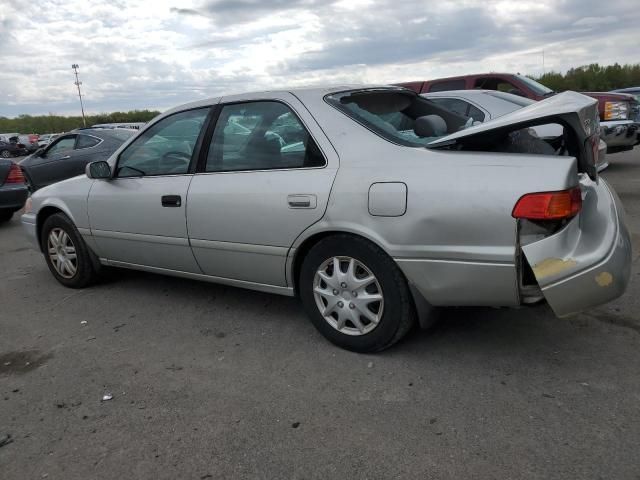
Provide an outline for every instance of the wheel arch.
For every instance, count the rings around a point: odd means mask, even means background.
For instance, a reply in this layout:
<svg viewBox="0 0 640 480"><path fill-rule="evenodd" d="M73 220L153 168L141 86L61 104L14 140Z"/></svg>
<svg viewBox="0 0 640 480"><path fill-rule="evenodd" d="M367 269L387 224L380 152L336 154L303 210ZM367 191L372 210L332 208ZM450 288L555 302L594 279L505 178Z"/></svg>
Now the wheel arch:
<svg viewBox="0 0 640 480"><path fill-rule="evenodd" d="M36 219L36 227L37 241L41 251L43 251L43 247L41 241L42 229L45 222L48 218L57 213L63 213L73 221L72 216L66 211L60 207L56 205L45 205L39 209Z"/></svg>
<svg viewBox="0 0 640 480"><path fill-rule="evenodd" d="M372 235L368 235L360 231L356 231L349 229L338 229L334 228L325 230L317 230L303 238L299 238L287 266L287 276L296 296L299 296L299 277L303 261L309 251L314 246L322 240L329 237L339 235L347 235L356 238L360 238L370 242L377 246L384 252L391 257L386 249L382 240ZM436 309L428 301L418 290L415 286L410 283L404 272L400 268L400 272L409 286L410 293L420 326L424 329L430 328L434 324L437 319Z"/></svg>
<svg viewBox="0 0 640 480"><path fill-rule="evenodd" d="M287 271L287 277L297 296L298 293L298 280L302 263L307 254L311 248L324 239L331 236L346 235L366 240L374 244L380 248L386 253L388 253L381 241L363 233L346 229L328 229L316 231L303 238L299 238L294 247Z"/></svg>

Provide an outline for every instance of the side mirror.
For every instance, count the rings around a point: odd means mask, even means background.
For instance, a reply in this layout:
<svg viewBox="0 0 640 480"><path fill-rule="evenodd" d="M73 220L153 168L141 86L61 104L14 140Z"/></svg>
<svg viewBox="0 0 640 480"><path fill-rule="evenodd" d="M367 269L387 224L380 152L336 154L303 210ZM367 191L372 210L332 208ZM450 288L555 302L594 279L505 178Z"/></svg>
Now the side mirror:
<svg viewBox="0 0 640 480"><path fill-rule="evenodd" d="M46 149L41 147L34 151L33 154L36 157L41 157L45 150Z"/></svg>
<svg viewBox="0 0 640 480"><path fill-rule="evenodd" d="M92 179L111 179L111 170L109 164L105 161L95 161L87 164L85 172L87 176Z"/></svg>

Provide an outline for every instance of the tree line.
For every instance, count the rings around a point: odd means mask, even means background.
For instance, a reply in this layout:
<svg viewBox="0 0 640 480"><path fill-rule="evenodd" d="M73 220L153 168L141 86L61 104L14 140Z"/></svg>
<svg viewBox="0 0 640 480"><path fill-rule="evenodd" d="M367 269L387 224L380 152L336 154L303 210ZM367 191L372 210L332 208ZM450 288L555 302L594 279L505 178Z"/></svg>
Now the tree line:
<svg viewBox="0 0 640 480"><path fill-rule="evenodd" d="M554 91L563 91L567 90L582 91L607 91L615 89L640 86L640 64L629 64L621 65L617 63L612 65L604 66L596 63L592 64L570 69L564 74L557 72L550 72L538 77L531 77Z"/></svg>
<svg viewBox="0 0 640 480"><path fill-rule="evenodd" d="M25 115L21 115L15 118L0 117L0 133L10 133L14 132L28 134L34 133L38 134L66 132L83 126L82 116L62 116L50 114L37 116ZM148 110L133 110L135 111L106 113L86 116L86 120L87 126L103 123L116 123L147 122L159 114L161 112Z"/></svg>

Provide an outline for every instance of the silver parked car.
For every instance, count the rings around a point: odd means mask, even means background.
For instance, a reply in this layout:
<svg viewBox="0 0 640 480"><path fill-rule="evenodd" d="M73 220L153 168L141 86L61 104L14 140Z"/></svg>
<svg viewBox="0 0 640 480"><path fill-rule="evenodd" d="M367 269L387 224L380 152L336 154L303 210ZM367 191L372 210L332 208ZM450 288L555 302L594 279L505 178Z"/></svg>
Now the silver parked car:
<svg viewBox="0 0 640 480"><path fill-rule="evenodd" d="M596 164L598 141L596 100L573 92L560 94L489 122L467 128L467 120L406 89L391 87L338 87L246 94L205 100L175 108L154 119L107 160L88 164L87 175L66 180L35 192L21 220L59 283L76 289L94 282L103 264L220 283L291 296L298 295L316 328L335 344L355 351L366 352L382 350L400 339L417 322L428 327L438 305L517 306L544 301L561 317L608 301L624 293L630 275L631 247L621 205L611 187L597 175ZM561 137L545 140L530 135L529 128L552 122L565 126ZM539 153L548 142L553 143L552 155Z"/></svg>
<svg viewBox="0 0 640 480"><path fill-rule="evenodd" d="M532 105L535 101L521 96L494 90L475 89L473 90L459 90L428 93L421 95L437 104L454 112L481 123L513 112L519 109ZM563 126L556 124L539 125L533 129L539 137L547 139L555 138L563 134ZM603 170L609 165L606 155L607 145L601 138L600 143L597 167L599 172Z"/></svg>

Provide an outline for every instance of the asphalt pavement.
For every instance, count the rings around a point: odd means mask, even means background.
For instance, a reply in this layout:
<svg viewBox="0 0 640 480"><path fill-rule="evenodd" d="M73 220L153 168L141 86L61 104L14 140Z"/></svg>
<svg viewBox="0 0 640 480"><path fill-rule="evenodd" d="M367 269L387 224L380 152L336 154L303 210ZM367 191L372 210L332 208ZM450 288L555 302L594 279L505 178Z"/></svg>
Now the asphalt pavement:
<svg viewBox="0 0 640 480"><path fill-rule="evenodd" d="M450 309L433 332L416 331L395 347L378 355L361 355L337 349L316 332L295 299L137 272L115 271L101 284L85 290L69 290L56 283L40 254L27 246L18 217L0 227L0 479L205 479L209 478L310 479L640 479L640 470L640 232L640 150L610 156L611 164L603 176L614 185L626 208L635 248L631 285L624 296L610 304L567 319L556 319L546 306L520 309Z"/></svg>

